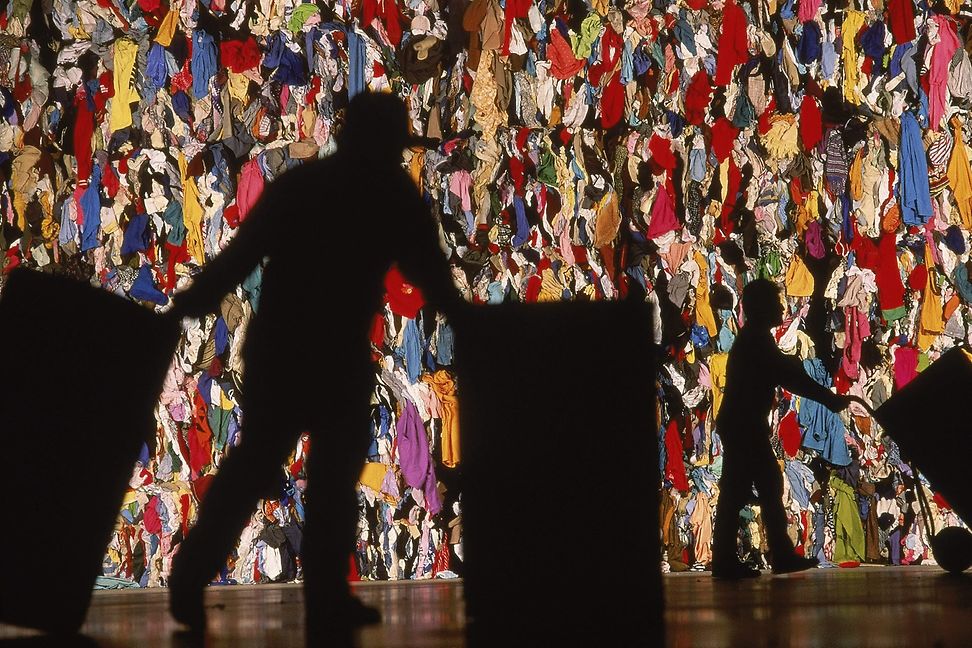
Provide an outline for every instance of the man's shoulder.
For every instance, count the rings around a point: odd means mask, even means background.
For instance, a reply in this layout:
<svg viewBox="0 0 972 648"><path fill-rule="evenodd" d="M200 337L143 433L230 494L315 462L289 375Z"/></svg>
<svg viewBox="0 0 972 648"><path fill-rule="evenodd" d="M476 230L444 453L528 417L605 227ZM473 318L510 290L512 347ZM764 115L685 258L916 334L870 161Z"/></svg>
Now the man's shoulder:
<svg viewBox="0 0 972 648"><path fill-rule="evenodd" d="M735 339L730 350L730 355L735 357L744 356L749 360L756 361L761 361L767 359L767 354L772 354L779 351L772 336L769 332L752 330L748 330L744 326Z"/></svg>

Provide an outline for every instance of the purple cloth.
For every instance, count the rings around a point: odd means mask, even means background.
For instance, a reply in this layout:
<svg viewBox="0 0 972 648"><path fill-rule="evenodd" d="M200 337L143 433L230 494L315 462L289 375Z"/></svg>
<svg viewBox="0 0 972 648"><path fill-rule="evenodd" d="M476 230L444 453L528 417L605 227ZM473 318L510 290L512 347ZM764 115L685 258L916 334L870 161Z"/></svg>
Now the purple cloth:
<svg viewBox="0 0 972 648"><path fill-rule="evenodd" d="M822 233L819 221L815 220L808 225L805 238L807 249L811 256L816 259L821 259L825 256L826 252L822 239Z"/></svg>
<svg viewBox="0 0 972 648"><path fill-rule="evenodd" d="M437 482L424 425L416 408L412 402L405 400L403 409L397 424L398 447L399 461L402 473L408 486L422 490L425 496L427 510L433 515L439 512L442 507L436 486Z"/></svg>

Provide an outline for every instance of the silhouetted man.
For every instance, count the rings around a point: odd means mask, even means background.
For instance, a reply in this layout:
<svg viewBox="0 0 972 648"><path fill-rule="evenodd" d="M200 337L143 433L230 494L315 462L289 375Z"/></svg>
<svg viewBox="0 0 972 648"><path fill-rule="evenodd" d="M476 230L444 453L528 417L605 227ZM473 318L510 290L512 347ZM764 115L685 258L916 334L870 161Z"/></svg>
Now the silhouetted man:
<svg viewBox="0 0 972 648"><path fill-rule="evenodd" d="M739 526L739 513L756 487L772 558L773 573L786 573L808 569L818 564L817 559L798 556L788 535L785 511L782 504L783 485L781 472L770 443L769 413L773 405L777 386L821 403L835 411L846 408L850 400L818 384L805 372L799 360L785 355L778 349L770 329L781 324L784 312L779 289L771 281L760 279L748 284L743 290L742 301L745 322L733 344L728 359L725 394L717 419L717 429L723 443L723 466L715 525L712 568L714 577L728 579L756 577L759 571L739 562L736 543Z"/></svg>
<svg viewBox="0 0 972 648"><path fill-rule="evenodd" d="M364 93L351 99L335 155L290 170L269 184L231 242L175 300L177 314L199 317L216 309L224 295L245 279L266 256L260 299L243 345L245 372L241 397L244 418L240 444L230 450L202 503L198 521L178 550L170 578L170 610L176 619L196 630L204 628L203 589L223 564L260 498L273 496L283 465L303 431L311 431L302 555L308 636L380 621L378 613L352 597L346 578L357 525L356 485L369 443L370 397L375 383L368 330L380 308L385 274L393 261L424 293L431 307L454 314L464 303L453 284L448 263L438 243L437 228L411 179L401 167L402 151L410 142L405 105L394 96Z"/></svg>

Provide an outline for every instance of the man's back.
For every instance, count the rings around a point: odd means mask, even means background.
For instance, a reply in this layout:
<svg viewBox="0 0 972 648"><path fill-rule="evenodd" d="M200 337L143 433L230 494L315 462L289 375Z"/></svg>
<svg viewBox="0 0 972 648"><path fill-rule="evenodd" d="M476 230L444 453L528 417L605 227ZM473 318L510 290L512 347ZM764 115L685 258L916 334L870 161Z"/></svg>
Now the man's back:
<svg viewBox="0 0 972 648"><path fill-rule="evenodd" d="M265 268L259 315L275 328L307 328L310 336L316 331L340 329L365 334L369 321L380 308L383 278L390 264L406 246L416 245L409 233L421 228L414 223L415 210L421 203L417 191L400 167L382 168L379 173L358 161L339 153L329 158L309 163L288 172L268 187L269 210L265 216L274 222L267 228L270 239L265 254L271 258ZM327 314L323 317L310 317L311 313Z"/></svg>
<svg viewBox="0 0 972 648"><path fill-rule="evenodd" d="M339 152L328 158L310 162L288 171L268 184L261 199L241 226L236 238L197 278L194 286L182 299L206 301L217 299L245 279L264 258L269 258L263 273L259 303L247 344L249 352L273 339L274 350L267 346L265 352L323 347L326 337L338 336L357 350L366 344L370 321L380 309L384 276L392 262L398 262L406 278L420 286L433 306L457 300L449 267L438 245L437 228L415 185L397 162L385 160L371 161L365 154Z"/></svg>
<svg viewBox="0 0 972 648"><path fill-rule="evenodd" d="M767 416L772 405L776 386L783 381L780 370L782 355L768 330L743 327L734 342L729 354L726 373L726 388L722 406L719 412L717 424L721 435L757 432L768 433Z"/></svg>

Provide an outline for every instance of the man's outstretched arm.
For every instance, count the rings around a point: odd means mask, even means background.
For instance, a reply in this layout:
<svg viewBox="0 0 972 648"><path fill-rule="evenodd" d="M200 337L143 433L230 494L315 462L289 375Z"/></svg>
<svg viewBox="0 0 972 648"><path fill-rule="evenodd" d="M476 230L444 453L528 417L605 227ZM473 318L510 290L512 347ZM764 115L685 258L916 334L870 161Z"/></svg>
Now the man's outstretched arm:
<svg viewBox="0 0 972 648"><path fill-rule="evenodd" d="M184 316L200 317L217 309L222 298L249 275L265 256L270 255L274 237L273 222L288 209L289 201L284 197L285 193L280 184L280 179L268 185L241 225L236 235L222 251L204 267L203 271L193 277L192 283L187 289L176 294L174 300L177 314Z"/></svg>
<svg viewBox="0 0 972 648"><path fill-rule="evenodd" d="M819 402L835 412L843 410L849 405L850 400L847 396L838 395L815 381L804 369L802 364L795 358L787 356L775 348L774 355L773 368L778 377L777 381L780 386L800 396Z"/></svg>
<svg viewBox="0 0 972 648"><path fill-rule="evenodd" d="M438 227L430 212L413 187L408 186L401 204L401 237L394 243L397 247L395 255L399 266L406 278L421 289L431 307L451 318L458 316L467 305L453 282L450 265L439 243Z"/></svg>

